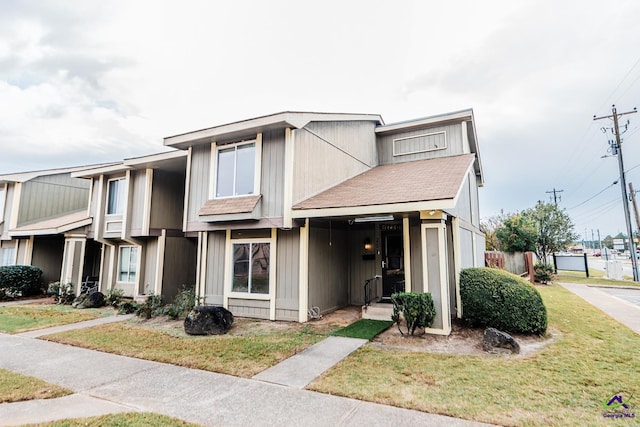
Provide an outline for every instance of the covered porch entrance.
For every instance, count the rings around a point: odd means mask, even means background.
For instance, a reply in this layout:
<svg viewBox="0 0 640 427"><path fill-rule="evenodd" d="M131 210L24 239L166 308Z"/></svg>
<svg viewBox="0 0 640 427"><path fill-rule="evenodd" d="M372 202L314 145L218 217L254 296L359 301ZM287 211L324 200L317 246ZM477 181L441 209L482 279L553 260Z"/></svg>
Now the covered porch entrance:
<svg viewBox="0 0 640 427"><path fill-rule="evenodd" d="M455 264L453 246L449 243L452 239L453 225L452 218L439 210L432 214L419 212L402 214L353 218L326 218L309 220L309 270L308 307L318 307L322 313L347 305L357 305L362 307L363 318L390 320L393 309L390 297L394 292L430 292L436 305L437 316L431 333L449 334L451 316L456 315L459 304L456 299L457 291L454 269Z"/></svg>

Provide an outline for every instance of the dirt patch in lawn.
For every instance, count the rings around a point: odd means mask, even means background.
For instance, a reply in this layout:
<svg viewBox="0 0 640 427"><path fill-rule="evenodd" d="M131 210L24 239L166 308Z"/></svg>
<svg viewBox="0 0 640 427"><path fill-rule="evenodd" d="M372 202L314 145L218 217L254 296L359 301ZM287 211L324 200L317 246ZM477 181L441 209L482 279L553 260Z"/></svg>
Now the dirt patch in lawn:
<svg viewBox="0 0 640 427"><path fill-rule="evenodd" d="M427 334L416 336L401 335L396 324L375 338L371 345L376 348L426 352L462 355L488 355L482 348L484 328L472 328L459 321L454 321L452 325L452 331L450 335L446 336ZM536 336L517 334L511 334L520 346L520 354L512 356L522 357L535 353L556 340L559 332L549 329L545 336ZM511 356L508 352L502 354Z"/></svg>

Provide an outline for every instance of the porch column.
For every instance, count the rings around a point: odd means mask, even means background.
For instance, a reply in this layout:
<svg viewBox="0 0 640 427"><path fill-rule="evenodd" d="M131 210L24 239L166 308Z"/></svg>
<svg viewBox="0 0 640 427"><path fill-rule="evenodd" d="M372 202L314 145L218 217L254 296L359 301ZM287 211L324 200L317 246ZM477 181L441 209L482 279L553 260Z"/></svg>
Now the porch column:
<svg viewBox="0 0 640 427"><path fill-rule="evenodd" d="M422 253L423 275L423 288L425 292L429 292L433 299L436 310L436 314L432 328L428 328L425 332L436 334L445 335L449 335L451 331L451 315L449 301L448 264L447 260L446 243L445 220L435 222L431 222L422 224Z"/></svg>
<svg viewBox="0 0 640 427"><path fill-rule="evenodd" d="M412 292L411 271L411 265L410 242L410 226L409 219L406 215L403 219L403 241L404 263L405 292Z"/></svg>
<svg viewBox="0 0 640 427"><path fill-rule="evenodd" d="M308 283L309 279L308 270L308 265L309 259L308 255L309 249L309 219L307 218L303 227L300 228L299 271L299 322L303 323L308 320L307 312L308 308Z"/></svg>

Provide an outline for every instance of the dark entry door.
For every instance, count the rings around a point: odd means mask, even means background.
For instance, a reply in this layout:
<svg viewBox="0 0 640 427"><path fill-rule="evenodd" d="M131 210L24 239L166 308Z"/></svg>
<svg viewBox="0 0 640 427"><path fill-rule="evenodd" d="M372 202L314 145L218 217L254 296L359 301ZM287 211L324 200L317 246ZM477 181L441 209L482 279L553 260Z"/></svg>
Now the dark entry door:
<svg viewBox="0 0 640 427"><path fill-rule="evenodd" d="M404 268L403 240L401 231L384 231L381 233L382 243L382 262L383 298L388 299L394 292L403 292L405 283Z"/></svg>

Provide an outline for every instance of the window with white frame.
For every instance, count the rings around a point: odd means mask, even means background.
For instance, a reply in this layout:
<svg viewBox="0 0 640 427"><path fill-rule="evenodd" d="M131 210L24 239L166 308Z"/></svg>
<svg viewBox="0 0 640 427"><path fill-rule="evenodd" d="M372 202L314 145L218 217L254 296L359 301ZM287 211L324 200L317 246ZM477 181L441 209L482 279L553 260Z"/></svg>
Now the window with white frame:
<svg viewBox="0 0 640 427"><path fill-rule="evenodd" d="M270 243L266 242L248 242L244 243L233 243L232 247L233 259L232 284L232 292L241 292L253 294L269 294L270 284Z"/></svg>
<svg viewBox="0 0 640 427"><path fill-rule="evenodd" d="M256 141L235 144L230 146L222 146L217 149L216 170L216 187L215 196L219 198L248 195L254 194L254 186L256 170Z"/></svg>
<svg viewBox="0 0 640 427"><path fill-rule="evenodd" d="M121 179L108 180L107 203L107 214L122 214L124 209L125 193L126 180L123 178L119 178Z"/></svg>
<svg viewBox="0 0 640 427"><path fill-rule="evenodd" d="M0 251L0 266L6 266L15 265L15 261L16 249L14 248L2 248Z"/></svg>
<svg viewBox="0 0 640 427"><path fill-rule="evenodd" d="M135 246L121 246L119 249L119 261L118 282L133 283L136 281L136 277L138 258L138 248Z"/></svg>

